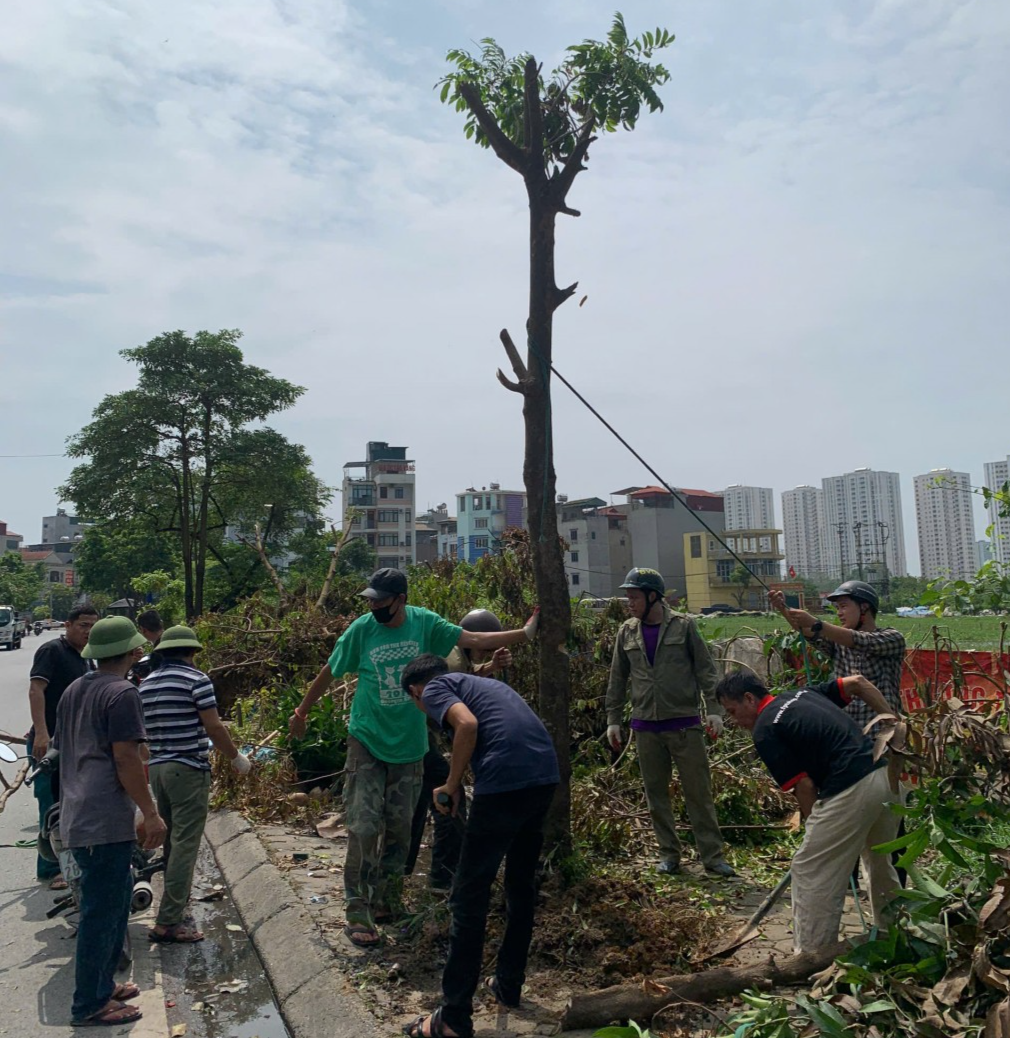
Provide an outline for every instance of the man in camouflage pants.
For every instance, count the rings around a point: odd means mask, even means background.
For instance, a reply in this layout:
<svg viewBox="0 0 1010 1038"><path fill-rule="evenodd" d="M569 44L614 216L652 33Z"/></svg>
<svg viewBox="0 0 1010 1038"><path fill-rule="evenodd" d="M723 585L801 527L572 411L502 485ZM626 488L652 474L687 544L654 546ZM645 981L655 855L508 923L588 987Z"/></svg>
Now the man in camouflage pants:
<svg viewBox="0 0 1010 1038"><path fill-rule="evenodd" d="M353 622L339 638L326 666L322 668L289 720L289 730L296 739L305 736L307 714L334 678L357 673L358 681L350 716L344 791L348 837L344 874L346 937L357 947L372 948L381 941L376 925L393 920L400 913L404 867L409 847L411 821L421 788L422 759L428 746L425 721L400 683L403 668L419 654L432 652L444 658L456 646L489 652L533 639L539 622L536 613L522 629L492 632L467 631L427 609L406 605L407 577L397 569L385 568L376 571L361 594L370 602L370 611Z"/></svg>

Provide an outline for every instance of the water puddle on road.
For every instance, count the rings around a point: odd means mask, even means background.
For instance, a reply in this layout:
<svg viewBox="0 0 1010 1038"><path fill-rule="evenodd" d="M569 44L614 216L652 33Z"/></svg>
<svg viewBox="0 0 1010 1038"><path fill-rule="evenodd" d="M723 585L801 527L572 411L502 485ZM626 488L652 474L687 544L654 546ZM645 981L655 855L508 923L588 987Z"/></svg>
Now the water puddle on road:
<svg viewBox="0 0 1010 1038"><path fill-rule="evenodd" d="M192 901L189 910L197 927L205 933L205 941L188 945L162 945L152 949L151 954L160 956L162 979L166 1002L175 1002L167 1010L170 1028L185 1022L187 1038L290 1038L275 1001L261 961L239 918L228 895L224 899L210 902ZM193 887L194 898L207 893L223 882L212 855L205 843L200 852Z"/></svg>

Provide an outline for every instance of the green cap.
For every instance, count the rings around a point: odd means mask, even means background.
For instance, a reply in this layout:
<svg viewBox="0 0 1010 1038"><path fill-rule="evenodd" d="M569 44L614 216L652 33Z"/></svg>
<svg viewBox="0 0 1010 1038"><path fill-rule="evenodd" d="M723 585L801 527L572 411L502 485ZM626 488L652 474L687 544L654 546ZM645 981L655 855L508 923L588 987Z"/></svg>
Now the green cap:
<svg viewBox="0 0 1010 1038"><path fill-rule="evenodd" d="M165 631L161 639L156 646L156 651L174 648L190 648L199 650L203 648L194 631L187 626L179 625L172 627Z"/></svg>
<svg viewBox="0 0 1010 1038"><path fill-rule="evenodd" d="M114 616L97 621L91 629L88 642L81 654L83 658L99 660L123 655L136 648L146 644L146 639L137 630L133 622L126 617Z"/></svg>

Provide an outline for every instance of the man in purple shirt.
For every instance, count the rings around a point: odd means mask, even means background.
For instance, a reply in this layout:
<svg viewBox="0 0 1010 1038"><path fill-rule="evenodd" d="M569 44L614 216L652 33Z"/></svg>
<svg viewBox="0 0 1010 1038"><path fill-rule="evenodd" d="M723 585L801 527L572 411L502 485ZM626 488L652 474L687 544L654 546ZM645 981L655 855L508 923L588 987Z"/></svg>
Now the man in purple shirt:
<svg viewBox="0 0 1010 1038"><path fill-rule="evenodd" d="M622 722L630 685L631 719L650 815L660 850L659 872L675 875L680 869L681 849L669 793L673 764L677 769L699 856L708 873L727 878L736 875L724 858L723 842L712 797L711 780L700 710L702 697L706 704L706 729L713 740L723 731L723 710L713 694L718 674L708 648L691 619L674 613L664 601L665 583L658 571L639 567L631 570L621 588L626 590L631 617L618 629L606 701L608 741L616 751L623 745Z"/></svg>

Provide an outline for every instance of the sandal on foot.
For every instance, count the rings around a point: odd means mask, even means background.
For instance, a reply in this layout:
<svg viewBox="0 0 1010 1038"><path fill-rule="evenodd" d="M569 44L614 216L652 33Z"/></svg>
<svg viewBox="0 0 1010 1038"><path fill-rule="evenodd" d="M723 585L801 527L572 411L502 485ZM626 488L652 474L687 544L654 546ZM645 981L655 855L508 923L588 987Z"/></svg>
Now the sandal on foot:
<svg viewBox="0 0 1010 1038"><path fill-rule="evenodd" d="M424 1027L425 1021L430 1019L429 1032L431 1038L455 1038L448 1033L448 1025L442 1020L442 1008L440 1007L429 1015L422 1014L410 1023L402 1026L402 1033L409 1038L427 1038L424 1033ZM473 1034L472 1028L467 1034L454 1036L456 1038L472 1038Z"/></svg>
<svg viewBox="0 0 1010 1038"><path fill-rule="evenodd" d="M62 875L55 876L57 877L52 878L48 885L48 889L52 891L64 891L68 889L68 883Z"/></svg>
<svg viewBox="0 0 1010 1038"><path fill-rule="evenodd" d="M501 986L496 976L490 976L485 981L485 986L489 992L493 995L497 1004L506 1008L515 1009L520 1008L521 1000L509 1001L504 998L501 992Z"/></svg>
<svg viewBox="0 0 1010 1038"><path fill-rule="evenodd" d="M381 938L375 928L366 924L355 924L349 923L344 926L343 931L348 940L358 948L369 949L377 947L382 943ZM372 939L364 939L369 935Z"/></svg>
<svg viewBox="0 0 1010 1038"><path fill-rule="evenodd" d="M125 1002L137 998L141 992L139 986L132 982L124 982L119 984L115 987L111 997L114 1001Z"/></svg>
<svg viewBox="0 0 1010 1038"><path fill-rule="evenodd" d="M175 943L196 943L204 940L205 935L200 931L183 924L178 924L166 927L160 932L155 928L149 929L147 937L152 943L164 943L168 944Z"/></svg>
<svg viewBox="0 0 1010 1038"><path fill-rule="evenodd" d="M142 1019L142 1013L138 1007L126 1005L121 1002L113 1000L99 1011L84 1019L71 1021L72 1026L116 1026L132 1023Z"/></svg>

